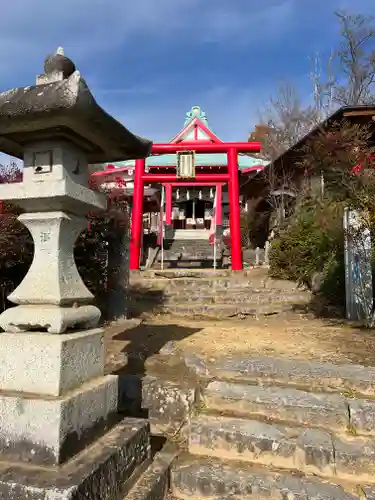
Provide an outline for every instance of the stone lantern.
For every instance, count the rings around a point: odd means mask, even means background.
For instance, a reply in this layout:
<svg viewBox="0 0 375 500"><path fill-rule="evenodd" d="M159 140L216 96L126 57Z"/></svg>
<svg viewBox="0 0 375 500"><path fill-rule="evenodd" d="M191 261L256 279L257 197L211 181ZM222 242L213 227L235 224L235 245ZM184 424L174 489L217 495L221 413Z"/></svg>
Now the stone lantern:
<svg viewBox="0 0 375 500"><path fill-rule="evenodd" d="M91 304L93 297L82 281L75 264L73 253L75 241L87 224L85 216L90 211L99 211L106 208L105 196L88 188L88 164L142 158L150 155L152 143L134 135L99 106L72 61L60 50L46 58L43 75L37 77L36 85L15 89L0 94L0 150L24 160L23 182L0 186L0 200L7 201L22 208L20 219L31 232L35 247L34 259L26 277L8 298L17 305L0 314L0 326L6 331L0 334L0 499L70 499L79 498L112 499L116 474L103 486L99 486L97 472L114 452L96 450L92 457L77 455L87 448L92 449L97 439L111 432L108 438L112 447L119 441L121 447L130 431L128 423L116 424L118 383L116 376L104 376L104 357L103 330L96 327L100 318L100 310ZM117 463L118 471L126 465Z"/></svg>

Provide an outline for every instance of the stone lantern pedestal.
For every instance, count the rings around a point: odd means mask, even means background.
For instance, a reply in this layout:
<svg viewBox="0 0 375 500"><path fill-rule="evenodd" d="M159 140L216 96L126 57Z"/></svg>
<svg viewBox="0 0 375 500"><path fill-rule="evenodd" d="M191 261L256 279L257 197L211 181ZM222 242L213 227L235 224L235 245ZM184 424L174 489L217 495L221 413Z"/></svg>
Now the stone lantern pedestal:
<svg viewBox="0 0 375 500"><path fill-rule="evenodd" d="M23 183L0 185L0 199L16 204L24 210L19 220L27 226L34 240L35 249L33 262L23 281L8 298L16 305L0 314L0 326L6 331L0 334L0 499L62 500L67 499L120 500L137 468L149 455L148 428L144 421L120 420L117 411L118 381L116 376L104 375L105 356L102 329L97 327L100 317L100 310L92 304L94 298L81 279L75 264L73 252L75 241L87 224L86 212L105 210L107 201L103 195L88 188L87 163L145 157L150 153L151 143L132 134L98 106L73 63L59 51L45 61L45 74L37 78L37 86L16 89L0 94L0 146L3 151L24 159Z"/></svg>

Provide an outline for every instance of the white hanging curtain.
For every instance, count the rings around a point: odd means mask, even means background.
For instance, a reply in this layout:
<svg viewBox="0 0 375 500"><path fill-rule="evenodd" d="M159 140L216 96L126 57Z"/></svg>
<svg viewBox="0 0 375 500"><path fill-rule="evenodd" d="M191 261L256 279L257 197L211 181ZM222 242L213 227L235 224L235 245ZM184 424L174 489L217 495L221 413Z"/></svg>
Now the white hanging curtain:
<svg viewBox="0 0 375 500"><path fill-rule="evenodd" d="M216 243L216 218L217 208L216 210L217 204L217 187L215 190L215 195L214 199L212 215L211 222L211 232L210 237L213 241L213 253L214 269L216 269L217 252Z"/></svg>

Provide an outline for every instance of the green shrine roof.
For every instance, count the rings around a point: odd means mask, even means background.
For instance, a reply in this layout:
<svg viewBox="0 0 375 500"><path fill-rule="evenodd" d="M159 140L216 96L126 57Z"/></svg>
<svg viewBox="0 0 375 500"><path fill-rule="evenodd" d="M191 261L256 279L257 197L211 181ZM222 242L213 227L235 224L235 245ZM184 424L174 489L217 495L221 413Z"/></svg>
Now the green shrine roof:
<svg viewBox="0 0 375 500"><path fill-rule="evenodd" d="M224 153L215 153L213 154L196 154L196 166L227 166L227 155ZM146 167L168 166L172 167L176 165L176 154L167 154L163 155L153 156L146 158ZM268 163L261 159L244 155L238 155L238 162L239 170L244 170L255 166L264 165ZM130 161L116 162L112 164L116 167L127 167L125 166L134 167L135 165L135 161L129 160Z"/></svg>
<svg viewBox="0 0 375 500"><path fill-rule="evenodd" d="M198 143L203 140L213 139L217 142L221 142L209 126L206 114L199 106L193 106L190 111L186 113L184 128L169 142L174 143L178 136L180 139ZM216 153L210 154L196 153L196 166L202 167L205 166L210 166L214 167L227 165L227 153ZM146 158L146 167L168 166L172 167L176 165L176 154L166 154L164 155L150 156ZM270 162L264 160L243 154L238 154L238 166L240 171L248 169L252 167L266 165ZM189 128L189 124L196 119L199 129L199 122L203 125L198 132L198 139L190 138L192 127ZM136 161L132 160L112 163L116 167L134 167Z"/></svg>

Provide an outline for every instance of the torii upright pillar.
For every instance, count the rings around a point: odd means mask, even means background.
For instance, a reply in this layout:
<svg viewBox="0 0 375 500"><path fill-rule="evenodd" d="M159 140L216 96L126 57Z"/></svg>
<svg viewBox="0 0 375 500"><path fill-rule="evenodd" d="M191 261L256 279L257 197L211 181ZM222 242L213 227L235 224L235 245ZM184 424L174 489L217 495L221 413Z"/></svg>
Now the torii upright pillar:
<svg viewBox="0 0 375 500"><path fill-rule="evenodd" d="M232 270L237 271L243 269L241 237L240 216L239 193L238 164L237 150L231 147L228 151L228 171L229 175L228 190L229 197L230 219L231 252L232 260Z"/></svg>
<svg viewBox="0 0 375 500"><path fill-rule="evenodd" d="M143 221L143 209L144 187L144 182L143 177L145 170L145 159L140 159L135 161L134 185L133 200L131 224L130 253L129 260L130 270L139 270L142 243Z"/></svg>

